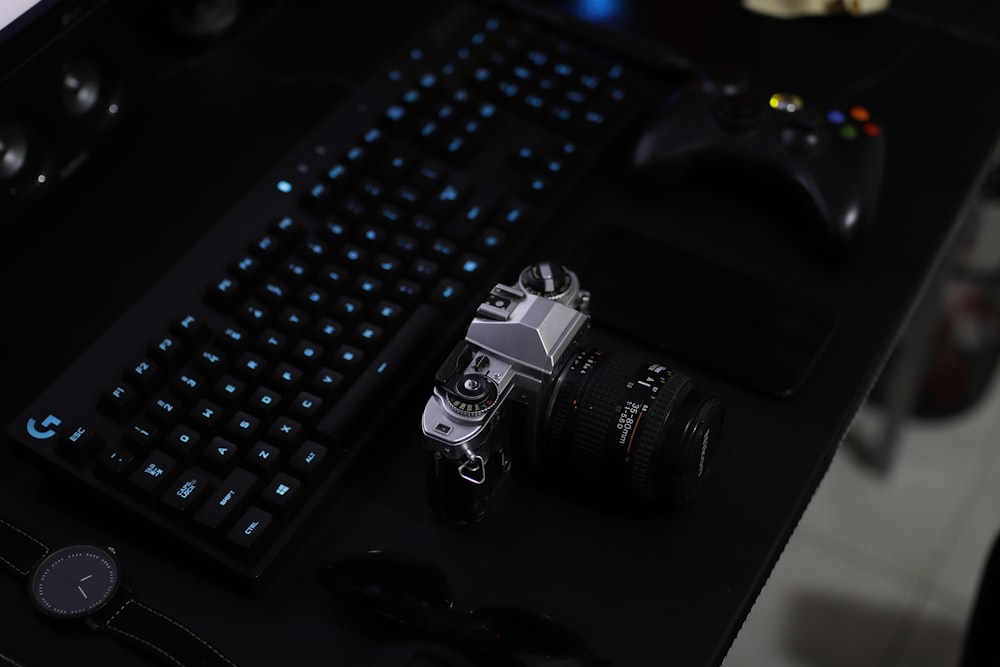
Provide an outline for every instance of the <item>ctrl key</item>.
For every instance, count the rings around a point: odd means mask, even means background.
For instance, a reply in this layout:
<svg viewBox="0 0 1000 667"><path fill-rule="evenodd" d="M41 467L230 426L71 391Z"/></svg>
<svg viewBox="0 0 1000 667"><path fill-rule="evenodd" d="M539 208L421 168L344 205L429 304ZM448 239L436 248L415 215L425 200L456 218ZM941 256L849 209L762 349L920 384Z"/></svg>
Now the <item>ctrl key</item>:
<svg viewBox="0 0 1000 667"><path fill-rule="evenodd" d="M250 506L226 534L226 545L233 548L242 556L249 556L257 552L266 542L267 533L273 519L271 514L255 506Z"/></svg>

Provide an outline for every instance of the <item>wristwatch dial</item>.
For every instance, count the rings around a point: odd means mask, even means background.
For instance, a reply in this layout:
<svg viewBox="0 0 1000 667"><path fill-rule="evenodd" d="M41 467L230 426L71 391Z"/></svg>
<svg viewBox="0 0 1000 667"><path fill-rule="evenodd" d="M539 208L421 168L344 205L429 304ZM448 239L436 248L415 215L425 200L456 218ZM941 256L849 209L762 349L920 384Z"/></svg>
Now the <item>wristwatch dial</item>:
<svg viewBox="0 0 1000 667"><path fill-rule="evenodd" d="M70 619L85 616L96 611L114 595L120 584L119 568L115 557L105 549L89 545L75 545L56 550L48 554L33 571L29 583L32 599L41 612L52 617Z"/></svg>

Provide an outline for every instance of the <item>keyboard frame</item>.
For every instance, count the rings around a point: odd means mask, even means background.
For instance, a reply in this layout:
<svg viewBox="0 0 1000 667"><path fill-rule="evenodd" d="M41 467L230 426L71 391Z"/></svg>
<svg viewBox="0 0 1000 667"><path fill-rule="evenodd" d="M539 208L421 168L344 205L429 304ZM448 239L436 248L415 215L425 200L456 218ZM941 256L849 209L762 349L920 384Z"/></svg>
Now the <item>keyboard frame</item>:
<svg viewBox="0 0 1000 667"><path fill-rule="evenodd" d="M102 479L56 451L58 436L38 441L25 433L28 419L42 420L50 413L60 418L63 430L83 423L98 433L118 433L123 425L96 410L97 391L120 379L124 364L143 357L154 336L167 332L171 321L188 311L201 317L215 330L231 321L201 300L207 286L220 277L228 263L265 231L267 224L296 210L299 217L313 217L288 199L299 196L331 161L331 155L315 152L314 146L348 147L376 123L380 112L398 98L402 84L390 80L389 73L405 61L415 74L423 65L406 59L415 48L436 51L455 48L455 34L469 21L494 14L510 21L528 20L500 8L481 9L462 4L437 20L431 30L404 43L351 92L211 228L56 379L8 426L7 435L25 451L60 470L66 483L77 483L141 519L163 548L200 570L206 565L227 584L251 593L261 592L299 540L305 537L315 514L322 511L350 471L354 460L379 433L380 417L390 414L399 400L415 400L422 405L432 385L434 370L462 335L480 299L469 293L460 307L441 314L446 329L433 332L413 368L397 375L391 392L380 395L381 409L367 412L331 441L321 443L341 460L327 472L291 518L282 522L279 535L251 562L199 538L196 533L140 500L126 488ZM532 229L522 229L501 260L491 266L478 290L484 297L495 282L511 282L528 255L538 255L530 243L550 228L561 203L592 173L600 155L606 154L619 134L647 104L637 102L629 106L600 141L588 145L577 170L546 207L528 205L540 222ZM490 163L494 155L486 148L471 157L467 171L476 175L482 193L500 195L508 192L509 167ZM501 141L497 134L539 136L539 126L503 110L501 130L487 139L487 144ZM640 78L631 80L637 101L651 92ZM602 54L571 37L564 38L580 49ZM281 180L292 184L289 193L276 187ZM94 395L82 401L79 394L92 390Z"/></svg>

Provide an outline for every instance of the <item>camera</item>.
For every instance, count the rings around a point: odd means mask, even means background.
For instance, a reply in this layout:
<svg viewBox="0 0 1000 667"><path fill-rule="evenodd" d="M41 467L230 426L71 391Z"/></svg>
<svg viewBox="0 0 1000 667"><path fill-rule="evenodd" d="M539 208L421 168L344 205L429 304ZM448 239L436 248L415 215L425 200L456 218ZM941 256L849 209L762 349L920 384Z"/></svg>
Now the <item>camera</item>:
<svg viewBox="0 0 1000 667"><path fill-rule="evenodd" d="M701 484L721 433L723 409L719 401L699 390L692 379L657 362L587 344L590 293L582 289L576 274L558 263L540 262L524 268L515 285L496 284L477 309L464 340L456 346L436 374L434 390L422 413L427 493L432 510L444 520L464 525L485 517L507 478L513 464L541 475L557 476L616 493L640 504L679 504L689 499Z"/></svg>

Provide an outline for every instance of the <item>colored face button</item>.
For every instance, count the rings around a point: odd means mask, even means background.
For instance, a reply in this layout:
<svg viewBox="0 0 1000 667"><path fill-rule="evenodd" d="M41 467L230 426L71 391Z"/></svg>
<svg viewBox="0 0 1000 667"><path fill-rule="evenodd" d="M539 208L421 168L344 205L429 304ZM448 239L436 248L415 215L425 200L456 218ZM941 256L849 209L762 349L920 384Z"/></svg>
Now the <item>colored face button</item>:
<svg viewBox="0 0 1000 667"><path fill-rule="evenodd" d="M881 130L879 126L871 122L863 123L861 130L867 135L871 137L877 137L881 135Z"/></svg>
<svg viewBox="0 0 1000 667"><path fill-rule="evenodd" d="M835 110L830 110L827 114L827 121L834 125L841 125L845 123L847 119L845 115L842 111L834 109Z"/></svg>
<svg viewBox="0 0 1000 667"><path fill-rule="evenodd" d="M840 128L840 136L845 139L849 140L853 140L857 138L858 134L857 129L852 125L845 125Z"/></svg>
<svg viewBox="0 0 1000 667"><path fill-rule="evenodd" d="M852 119L860 123L865 123L871 120L870 112L865 107L859 106L855 106L850 109L850 115Z"/></svg>

